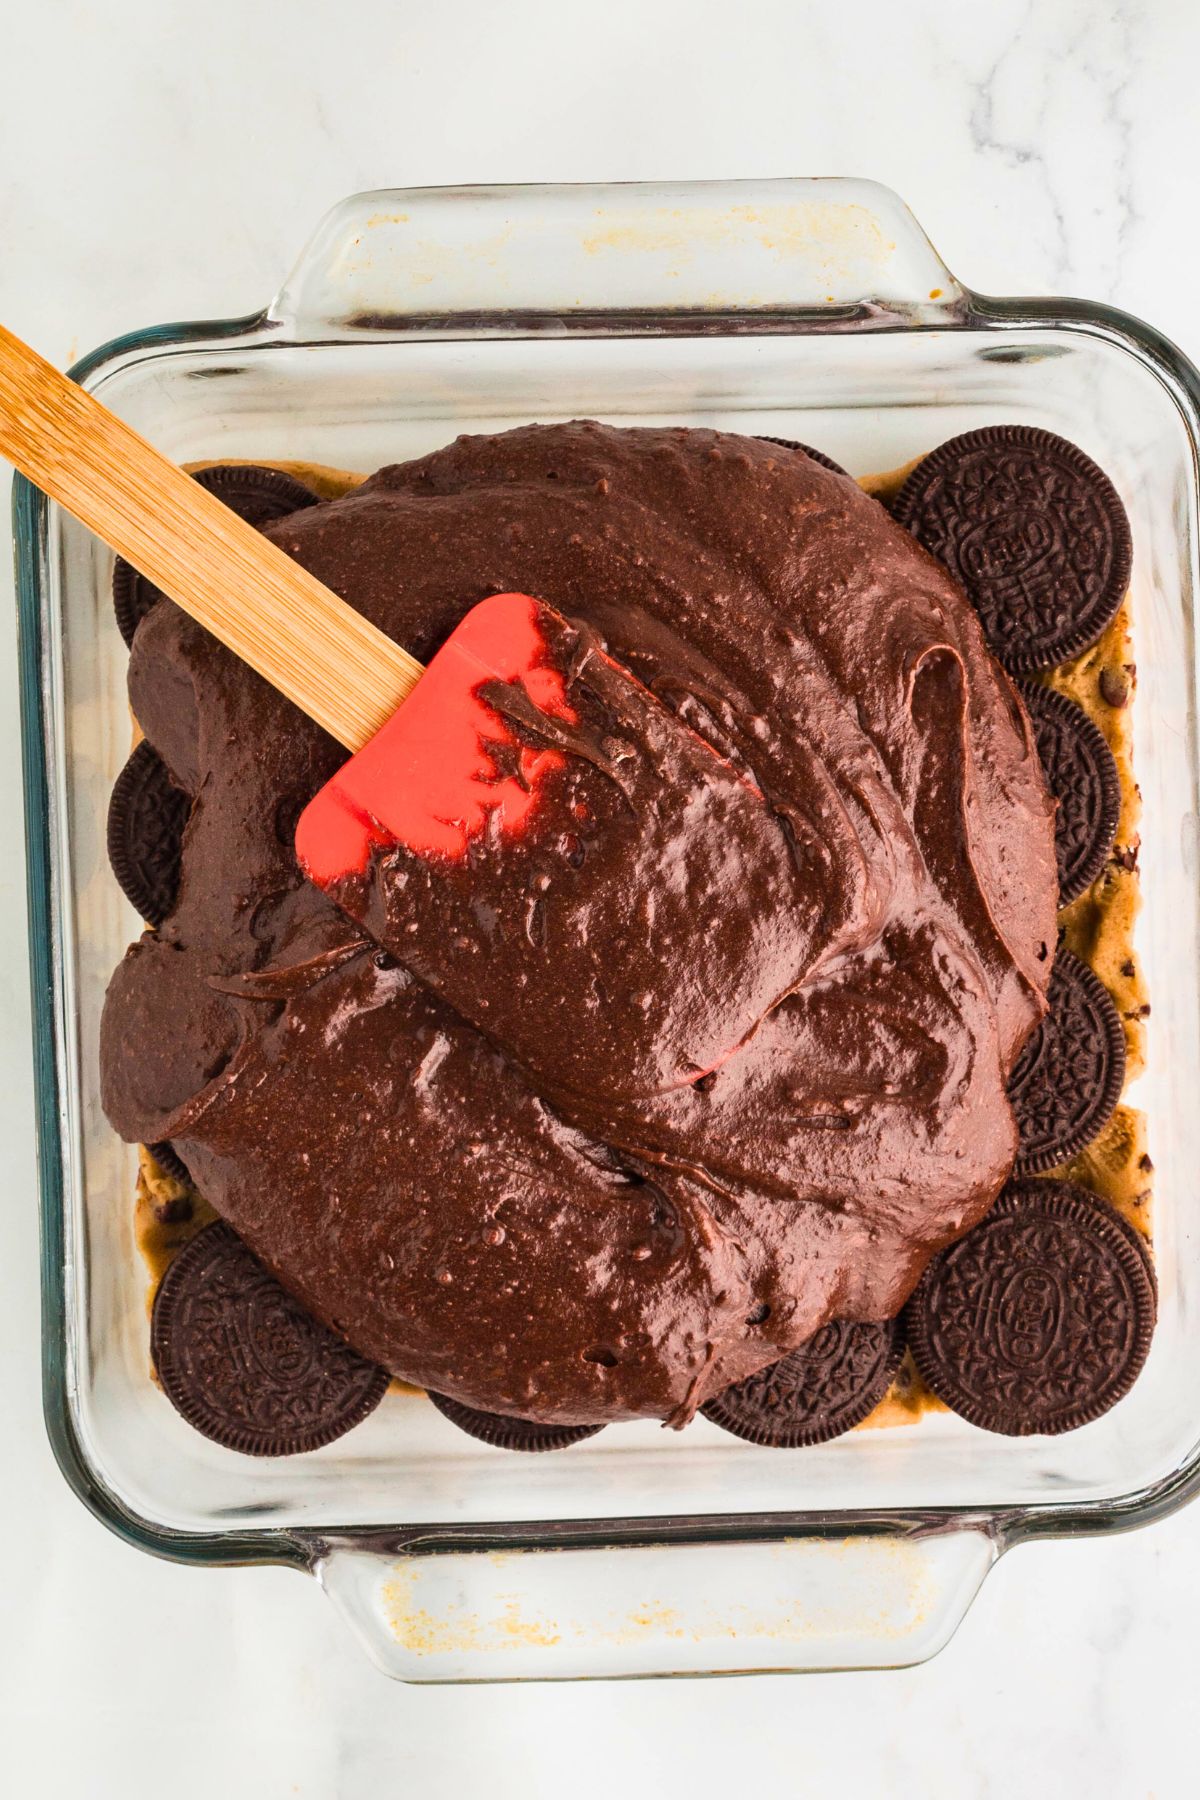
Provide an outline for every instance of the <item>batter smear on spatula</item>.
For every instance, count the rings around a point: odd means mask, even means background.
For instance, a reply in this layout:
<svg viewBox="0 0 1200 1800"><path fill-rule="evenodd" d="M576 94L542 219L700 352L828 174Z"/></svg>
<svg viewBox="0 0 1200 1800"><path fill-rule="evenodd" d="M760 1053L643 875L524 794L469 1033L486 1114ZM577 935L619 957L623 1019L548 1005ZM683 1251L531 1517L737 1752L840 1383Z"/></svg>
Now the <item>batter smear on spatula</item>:
<svg viewBox="0 0 1200 1800"><path fill-rule="evenodd" d="M799 984L820 948L820 910L799 868L784 824L755 785L602 651L594 633L522 593L482 601L464 619L388 726L329 782L301 817L296 837L300 865L370 934L467 1019L505 1048L551 1100L636 1120L639 1101L709 1076L747 1041L763 1017ZM647 978L648 946L701 941L705 953L666 983Z"/></svg>

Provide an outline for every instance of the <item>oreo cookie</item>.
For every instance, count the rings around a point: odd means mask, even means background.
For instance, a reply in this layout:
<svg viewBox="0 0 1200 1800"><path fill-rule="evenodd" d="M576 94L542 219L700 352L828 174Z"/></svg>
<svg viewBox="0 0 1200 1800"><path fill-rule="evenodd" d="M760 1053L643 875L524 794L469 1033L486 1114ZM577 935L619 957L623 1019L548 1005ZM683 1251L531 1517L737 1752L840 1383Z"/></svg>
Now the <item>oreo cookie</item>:
<svg viewBox="0 0 1200 1800"><path fill-rule="evenodd" d="M465 1433L495 1448L534 1453L563 1449L598 1434L603 1425L564 1425L544 1424L476 1409L450 1397L431 1392L427 1396L441 1414Z"/></svg>
<svg viewBox="0 0 1200 1800"><path fill-rule="evenodd" d="M193 478L253 526L260 528L317 503L321 496L284 472L261 465L218 465L195 472ZM126 644L131 647L135 628L162 596L161 591L119 556L114 565L112 588L114 610L119 630Z"/></svg>
<svg viewBox="0 0 1200 1800"><path fill-rule="evenodd" d="M1121 1019L1112 998L1093 971L1070 951L1059 948L1047 993L1049 1010L1029 1038L1010 1076L1008 1092L1020 1133L1020 1146L1014 1172L1019 1175L1038 1174L1070 1159L1096 1137L1111 1117L1123 1089L1125 1070L1125 1040Z"/></svg>
<svg viewBox="0 0 1200 1800"><path fill-rule="evenodd" d="M1120 781L1115 759L1101 732L1078 705L1064 695L1034 682L1021 680L1017 684L1031 718L1038 753L1050 790L1059 803L1055 829L1055 844L1061 905L1065 906L1080 896L1101 873L1115 840L1121 805Z"/></svg>
<svg viewBox="0 0 1200 1800"><path fill-rule="evenodd" d="M164 1173L183 1183L192 1184L192 1179L188 1168L170 1141L165 1140L145 1146Z"/></svg>
<svg viewBox="0 0 1200 1800"><path fill-rule="evenodd" d="M113 788L107 819L107 852L114 875L126 896L146 923L158 927L174 908L178 889L182 840L191 805L190 798L171 781L166 765L145 739L132 752Z"/></svg>
<svg viewBox="0 0 1200 1800"><path fill-rule="evenodd" d="M905 1310L908 1343L923 1380L947 1406L981 1428L1008 1436L1064 1433L1100 1417L1129 1391L1145 1363L1156 1319L1156 1288L1150 1264L1134 1230L1115 1211L1082 1188L1064 1182L1034 1180L1011 1183L989 1216L932 1261Z"/></svg>
<svg viewBox="0 0 1200 1800"><path fill-rule="evenodd" d="M839 464L824 453L803 442L757 433L759 440L786 448L801 451L811 459L835 474L848 476L848 472Z"/></svg>
<svg viewBox="0 0 1200 1800"><path fill-rule="evenodd" d="M1133 546L1127 516L1112 482L1094 462L1067 440L1037 428L1013 425L986 428L950 439L927 457L909 475L894 503L893 514L962 584L978 612L991 650L1012 674L1031 674L1067 661L1095 642L1118 610L1129 582Z"/></svg>
<svg viewBox="0 0 1200 1800"><path fill-rule="evenodd" d="M349 1431L379 1405L389 1383L387 1371L367 1361L308 1313L263 1266L225 1222L217 1221L198 1233L172 1261L155 1297L151 1328L152 1357L164 1391L181 1415L205 1436L224 1447L255 1456L284 1456L317 1449Z"/></svg>
<svg viewBox="0 0 1200 1800"><path fill-rule="evenodd" d="M904 1355L904 1335L897 1320L879 1322L834 1321L824 1326L807 1342L771 1366L730 1387L703 1405L701 1411L711 1422L752 1443L772 1447L812 1446L837 1437L865 1419L888 1391Z"/></svg>

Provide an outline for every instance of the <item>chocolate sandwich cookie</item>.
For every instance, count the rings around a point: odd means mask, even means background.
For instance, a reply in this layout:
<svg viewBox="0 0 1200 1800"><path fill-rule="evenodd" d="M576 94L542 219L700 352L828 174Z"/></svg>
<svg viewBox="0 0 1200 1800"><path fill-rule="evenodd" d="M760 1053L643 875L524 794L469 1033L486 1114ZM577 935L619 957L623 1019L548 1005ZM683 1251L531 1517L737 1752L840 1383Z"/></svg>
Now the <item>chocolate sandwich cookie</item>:
<svg viewBox="0 0 1200 1800"><path fill-rule="evenodd" d="M1049 786L1058 803L1055 838L1061 905L1069 905L1092 884L1101 872L1115 840L1121 805L1120 782L1114 757L1100 730L1077 704L1064 695L1032 681L1020 680L1017 684L1030 715L1039 757Z"/></svg>
<svg viewBox="0 0 1200 1800"><path fill-rule="evenodd" d="M765 434L756 434L761 441L789 449L801 451L811 459L832 472L846 477L849 473L839 464L823 452L805 443Z"/></svg>
<svg viewBox="0 0 1200 1800"><path fill-rule="evenodd" d="M174 907L179 882L182 840L191 805L188 795L174 785L163 761L145 739L136 746L113 787L107 819L107 850L114 877L145 923L156 927L162 924Z"/></svg>
<svg viewBox="0 0 1200 1800"><path fill-rule="evenodd" d="M164 1173L181 1182L191 1184L191 1177L186 1165L170 1141L164 1140L145 1146Z"/></svg>
<svg viewBox="0 0 1200 1800"><path fill-rule="evenodd" d="M1069 1182L1013 1181L984 1221L932 1261L904 1312L908 1341L921 1377L947 1406L981 1428L1009 1436L1064 1433L1100 1417L1130 1390L1148 1355L1156 1314L1156 1287L1147 1256L1133 1228L1101 1200Z"/></svg>
<svg viewBox="0 0 1200 1800"><path fill-rule="evenodd" d="M1112 998L1093 971L1070 951L1058 950L1048 993L1048 1012L1030 1036L1012 1073L1008 1091L1020 1134L1020 1147L1014 1170L1017 1175L1037 1174L1068 1160L1097 1136L1113 1114L1122 1091L1125 1072L1125 1040L1121 1020Z"/></svg>
<svg viewBox="0 0 1200 1800"><path fill-rule="evenodd" d="M476 1409L454 1399L430 1391L427 1396L440 1413L465 1433L495 1448L534 1453L563 1449L593 1436L603 1429L602 1425L562 1425L546 1424Z"/></svg>
<svg viewBox="0 0 1200 1800"><path fill-rule="evenodd" d="M319 502L320 496L284 472L261 465L218 465L195 472L192 478L258 529ZM126 644L130 646L138 623L162 596L161 591L119 556L114 564L112 590L117 625Z"/></svg>
<svg viewBox="0 0 1200 1800"><path fill-rule="evenodd" d="M1036 673L1067 661L1095 642L1118 610L1129 582L1133 547L1128 520L1114 486L1102 470L1075 445L1045 430L1006 424L952 438L919 463L907 479L893 506L894 515L960 582L978 611L990 648L1012 674Z"/></svg>
<svg viewBox="0 0 1200 1800"><path fill-rule="evenodd" d="M812 1446L839 1436L864 1419L885 1395L903 1360L904 1337L897 1319L880 1322L831 1321L810 1340L772 1365L719 1394L700 1408L706 1418L730 1432L757 1445L776 1447Z"/></svg>
<svg viewBox="0 0 1200 1800"><path fill-rule="evenodd" d="M192 1239L172 1262L156 1294L151 1327L152 1356L164 1391L182 1416L205 1436L227 1448L258 1456L282 1456L313 1450L336 1439L364 1419L380 1402L388 1385L388 1372L364 1359L317 1320L282 1288L226 1223L217 1220Z"/></svg>

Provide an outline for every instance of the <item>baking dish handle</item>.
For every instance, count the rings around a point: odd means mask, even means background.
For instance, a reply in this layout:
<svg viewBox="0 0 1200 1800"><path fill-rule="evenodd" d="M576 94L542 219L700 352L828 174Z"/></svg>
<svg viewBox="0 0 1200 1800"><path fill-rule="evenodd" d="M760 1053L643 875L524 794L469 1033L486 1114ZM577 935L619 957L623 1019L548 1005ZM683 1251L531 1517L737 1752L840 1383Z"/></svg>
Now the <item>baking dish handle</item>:
<svg viewBox="0 0 1200 1800"><path fill-rule="evenodd" d="M395 334L432 320L445 330L469 321L475 334L488 320L498 329L553 329L620 312L624 329L652 328L661 315L805 314L805 329L841 329L878 323L943 322L965 296L898 195L878 183L850 178L801 178L763 181L382 190L349 198L324 217L269 311L268 321L298 338L354 338L366 332Z"/></svg>
<svg viewBox="0 0 1200 1800"><path fill-rule="evenodd" d="M814 1536L780 1540L625 1547L447 1551L391 1554L349 1545L330 1545L315 1565L320 1581L378 1666L389 1676L411 1682L468 1682L902 1667L925 1660L943 1646L961 1621L1000 1548L997 1539L980 1525L903 1535Z"/></svg>

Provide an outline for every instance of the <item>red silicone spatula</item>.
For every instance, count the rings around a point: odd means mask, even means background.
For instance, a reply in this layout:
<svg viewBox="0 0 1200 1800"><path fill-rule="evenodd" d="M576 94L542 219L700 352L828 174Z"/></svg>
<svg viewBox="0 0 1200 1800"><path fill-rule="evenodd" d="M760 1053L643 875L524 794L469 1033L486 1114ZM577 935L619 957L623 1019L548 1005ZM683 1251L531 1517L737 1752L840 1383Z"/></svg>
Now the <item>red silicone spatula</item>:
<svg viewBox="0 0 1200 1800"><path fill-rule="evenodd" d="M734 1050L802 972L816 926L797 891L795 862L761 795L571 622L529 595L493 595L470 610L427 669L15 337L0 328L0 452L355 754L303 814L296 838L300 865L384 946L542 1076L546 1089L624 1105L701 1077ZM653 945L691 945L685 965L662 970Z"/></svg>

